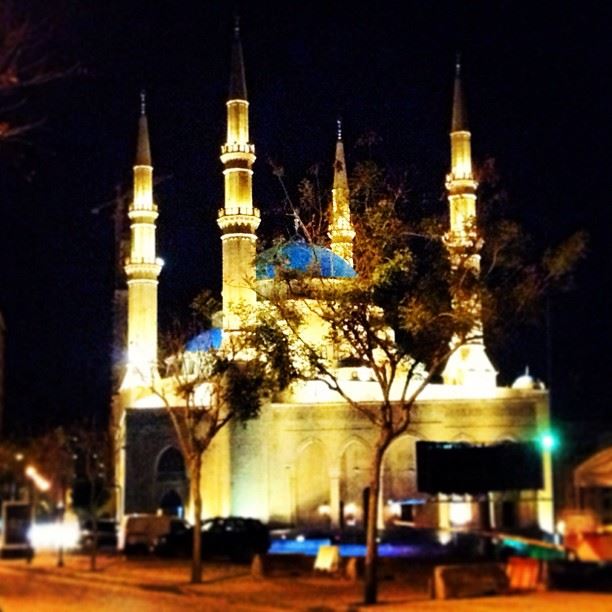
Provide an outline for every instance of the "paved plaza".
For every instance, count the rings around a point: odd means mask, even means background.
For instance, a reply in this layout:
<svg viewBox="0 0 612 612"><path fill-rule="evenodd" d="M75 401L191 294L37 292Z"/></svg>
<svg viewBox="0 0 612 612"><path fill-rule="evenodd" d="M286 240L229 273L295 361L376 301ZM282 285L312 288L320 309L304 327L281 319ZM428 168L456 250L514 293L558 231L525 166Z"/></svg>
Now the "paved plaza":
<svg viewBox="0 0 612 612"><path fill-rule="evenodd" d="M129 560L117 555L99 555L96 572L90 570L88 556L71 554L64 556L64 567L58 567L56 554L38 554L30 564L23 560L0 560L0 612L45 612L79 610L79 612L112 610L116 612L193 610L251 612L294 610L313 612L354 611L368 609L391 611L444 609L460 611L499 610L545 610L566 612L569 607L577 610L612 611L612 594L578 593L547 591L542 588L512 595L440 601L431 599L426 573L416 571L412 580L408 574L399 579L381 576L378 605L369 608L361 604L361 584L344 578L317 574L302 569L294 571L287 570L262 577L253 576L250 567L220 563L204 563L203 584L194 585L189 582L189 563L185 561L169 561L149 558Z"/></svg>

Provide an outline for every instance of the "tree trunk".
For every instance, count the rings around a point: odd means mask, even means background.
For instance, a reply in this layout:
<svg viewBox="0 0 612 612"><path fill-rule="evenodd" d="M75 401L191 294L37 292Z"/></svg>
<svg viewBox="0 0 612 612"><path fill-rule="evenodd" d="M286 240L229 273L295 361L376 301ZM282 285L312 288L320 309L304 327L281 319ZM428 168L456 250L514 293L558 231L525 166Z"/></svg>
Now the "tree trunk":
<svg viewBox="0 0 612 612"><path fill-rule="evenodd" d="M65 510L64 506L65 494L65 487L62 480L60 484L60 501L56 505L57 511L59 514L59 519L60 529L63 533ZM58 554L57 567L64 567L64 550L63 543L60 539L60 543L58 549Z"/></svg>
<svg viewBox="0 0 612 612"><path fill-rule="evenodd" d="M368 511L366 546L364 586L364 604L375 604L377 601L377 564L378 566L377 543L378 501L380 493L380 480L382 460L384 454L385 446L379 440L375 449L371 475L370 492L368 503Z"/></svg>
<svg viewBox="0 0 612 612"><path fill-rule="evenodd" d="M98 533L97 518L94 513L92 520L92 527L93 537L91 553L90 560L90 571L96 571L97 567L97 561Z"/></svg>
<svg viewBox="0 0 612 612"><path fill-rule="evenodd" d="M92 471L91 464L91 458L87 457L87 475L90 483L89 498L89 512L92 523L92 530L93 536L92 547L90 557L90 571L96 571L97 567L97 532L98 528L97 519L97 511L95 501L95 493L94 489L95 485L94 477L91 476Z"/></svg>
<svg viewBox="0 0 612 612"><path fill-rule="evenodd" d="M190 485L191 497L193 501L194 513L192 570L191 573L191 583L202 583L202 564L201 541L201 525L202 503L200 481L201 477L202 457L200 453L195 452L191 462L191 481Z"/></svg>

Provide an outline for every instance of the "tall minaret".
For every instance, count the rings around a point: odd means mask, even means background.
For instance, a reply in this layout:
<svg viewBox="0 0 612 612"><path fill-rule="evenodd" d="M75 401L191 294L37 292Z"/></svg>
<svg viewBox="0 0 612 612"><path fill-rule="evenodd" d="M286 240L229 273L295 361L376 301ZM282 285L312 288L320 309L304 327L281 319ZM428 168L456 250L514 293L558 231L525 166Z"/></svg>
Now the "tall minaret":
<svg viewBox="0 0 612 612"><path fill-rule="evenodd" d="M334 179L332 193L332 203L329 222L329 234L332 252L342 258L353 266L353 241L355 233L351 220L349 191L342 133L341 120L337 121L337 138L334 168Z"/></svg>
<svg viewBox="0 0 612 612"><path fill-rule="evenodd" d="M129 206L128 213L131 231L130 244L130 253L125 265L128 289L127 338L128 342L127 370L122 385L122 389L132 388L140 386L150 386L158 375L158 357L157 353L158 317L157 289L162 263L156 255L156 220L158 216L158 209L153 200L153 177L144 91L141 99L136 160L133 168L134 176L133 199Z"/></svg>
<svg viewBox="0 0 612 612"><path fill-rule="evenodd" d="M457 266L461 251L473 245L478 239L476 232L476 193L477 183L473 175L471 149L471 134L468 127L461 77L461 66L458 56L456 64L452 116L450 136L451 144L451 169L446 179L450 211L450 228L445 237L451 260L451 265ZM481 301L479 295L473 294L466 296L455 296L455 300L467 301L461 306L470 308L474 321L474 326L468 337L468 343L458 349L450 358L443 373L444 383L449 384L467 385L487 388L496 387L496 373L485 351L481 313ZM480 269L480 255L476 252L470 258L468 263L478 275Z"/></svg>
<svg viewBox="0 0 612 612"><path fill-rule="evenodd" d="M225 332L237 331L241 325L237 309L253 307L256 301L255 283L256 230L260 222L259 210L252 205L252 166L256 158L254 145L249 142L249 117L244 65L238 18L236 19L233 36L229 98L227 102L227 139L221 150L220 158L223 165L225 201L218 214L218 224L221 230L222 250L222 286L223 328Z"/></svg>

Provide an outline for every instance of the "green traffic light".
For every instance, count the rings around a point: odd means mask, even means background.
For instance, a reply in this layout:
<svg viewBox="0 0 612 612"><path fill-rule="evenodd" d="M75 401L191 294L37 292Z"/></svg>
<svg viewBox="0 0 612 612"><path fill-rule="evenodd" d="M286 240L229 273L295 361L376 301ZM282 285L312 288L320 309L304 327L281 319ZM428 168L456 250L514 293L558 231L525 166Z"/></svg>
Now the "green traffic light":
<svg viewBox="0 0 612 612"><path fill-rule="evenodd" d="M550 450L554 449L557 445L558 441L554 434L549 432L541 434L540 439L540 443L543 449Z"/></svg>

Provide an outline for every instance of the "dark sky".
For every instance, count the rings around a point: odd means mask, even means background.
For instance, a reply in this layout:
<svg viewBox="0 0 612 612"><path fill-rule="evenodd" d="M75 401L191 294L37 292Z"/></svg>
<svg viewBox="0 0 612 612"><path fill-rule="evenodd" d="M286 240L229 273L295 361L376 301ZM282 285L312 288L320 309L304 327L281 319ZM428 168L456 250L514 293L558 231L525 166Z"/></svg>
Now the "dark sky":
<svg viewBox="0 0 612 612"><path fill-rule="evenodd" d="M563 419L608 419L612 299L609 237L609 102L612 67L612 14L606 3L479 2L463 0L455 2L394 2L351 5L344 2L246 2L239 6L251 112L251 133L258 157L254 181L255 200L265 216L283 197L267 161L272 158L285 166L287 184L296 184L312 163L332 164L336 117L342 114L349 166L356 139L370 129L379 134L388 163L412 167L418 180L440 196L448 166L448 138L454 58L458 49L462 54L475 162L494 157L514 210L539 237L552 241L583 227L592 235L589 257L577 272L575 291L552 300L548 343L544 327L510 339L493 357L503 383L511 382L526 366L553 387L553 415ZM159 285L162 323L184 309L200 288L219 289L219 239L214 217L223 197L219 148L225 137L225 106L233 7L231 2L43 0L24 3L51 34L40 48L57 65L79 65L78 72L28 93L19 112L42 123L19 141L0 144L0 251L3 263L0 303L7 324L6 425L9 431L22 431L94 414L102 423L108 411L111 306L114 269L112 207L91 211L111 201L117 188L130 188L140 88L147 89L151 145L161 214L158 223L159 252L166 262Z"/></svg>

